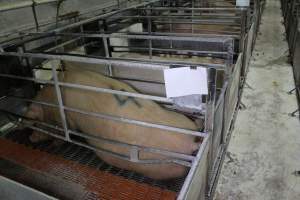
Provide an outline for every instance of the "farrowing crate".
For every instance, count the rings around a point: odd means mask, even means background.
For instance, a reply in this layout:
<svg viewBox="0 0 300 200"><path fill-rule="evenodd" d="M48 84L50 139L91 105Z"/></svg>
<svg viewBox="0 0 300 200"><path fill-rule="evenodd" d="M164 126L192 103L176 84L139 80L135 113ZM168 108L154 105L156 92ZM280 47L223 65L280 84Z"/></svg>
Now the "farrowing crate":
<svg viewBox="0 0 300 200"><path fill-rule="evenodd" d="M220 168L221 158L225 153L226 145L228 144L235 116L238 106L240 90L240 76L242 68L243 54L238 51L234 54L234 39L227 35L212 35L206 34L190 36L176 34L156 33L152 31L141 33L120 32L121 28L116 28L112 31L108 26L113 24L109 20L129 19L123 13L118 13L116 18L114 15L101 19L101 17L80 26L71 26L71 32L63 32L67 27L54 32L44 33L30 33L25 35L17 41L3 45L1 55L20 58L21 63L27 67L48 70L42 67L42 62L46 60L62 60L65 65L85 64L87 68L127 82L139 90L142 94L131 93L112 90L105 90L100 88L86 87L74 84L72 85L60 82L54 78L54 81L39 80L32 77L20 77L3 73L1 77L31 81L40 84L53 84L61 87L82 88L96 92L105 92L137 98L148 99L159 102L163 105L167 105L172 109L189 108L191 105L184 101L180 105L173 99L165 98L164 83L162 73L164 69L175 67L191 67L198 66L206 68L209 76L208 83L209 93L203 106L206 110L194 111L185 114L198 118L205 118L205 128L204 132L198 132L122 118L115 116L108 118L123 123L132 123L138 125L176 131L185 134L190 134L203 137L203 142L197 154L189 164L183 159L184 155L142 147L138 147L138 151L146 151L158 152L164 155L173 155L171 162L187 165L191 167L177 199L191 199L200 195L203 199L206 193L210 196L216 181ZM86 136L73 130L63 129L67 130L64 137L44 131L53 136L96 150L95 148L70 139L70 135L75 135L86 138ZM214 64L201 61L191 63L188 58L192 55L207 58L220 59L221 63ZM160 56L166 54L186 56L184 60L176 61L160 58ZM100 33L89 33L89 24L99 24ZM126 40L125 46L111 46L114 39ZM60 98L59 106L62 113L67 109L77 112L82 112L65 106ZM33 100L13 96L2 99L4 101L11 98L29 102ZM105 118L109 117L104 114L89 113L85 112L85 114ZM22 122L31 128L36 129L28 119ZM145 54L141 59L135 58L133 52ZM141 8L132 10L126 10L126 14L146 9ZM52 65L53 76L56 77L56 66ZM83 52L73 51L75 47L83 48ZM120 57L120 49L126 53L126 57ZM105 50L101 52L94 50L101 47ZM34 122L46 127L50 125ZM123 157L121 159L130 160L133 158ZM152 23L148 23L147 27L151 29ZM117 156L110 152L106 152L113 156ZM138 17L139 21L145 17ZM60 87L56 87L58 94ZM141 159L134 162L143 162ZM61 124L66 125L66 121Z"/></svg>
<svg viewBox="0 0 300 200"><path fill-rule="evenodd" d="M281 2L281 5L284 19L284 23L286 30L286 34L287 40L289 47L290 60L293 66L294 77L295 81L295 88L289 93L291 93L296 90L296 93L298 101L298 109L290 114L293 116L296 116L296 113L299 113L300 101L299 92L300 82L299 57L298 59L299 51L299 8L300 2L297 0L281 1Z"/></svg>

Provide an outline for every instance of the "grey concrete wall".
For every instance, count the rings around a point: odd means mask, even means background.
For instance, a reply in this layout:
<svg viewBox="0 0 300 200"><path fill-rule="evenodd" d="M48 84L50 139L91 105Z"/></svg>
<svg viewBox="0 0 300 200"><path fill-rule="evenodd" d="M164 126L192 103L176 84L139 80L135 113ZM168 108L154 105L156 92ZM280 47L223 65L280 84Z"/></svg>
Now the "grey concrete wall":
<svg viewBox="0 0 300 200"><path fill-rule="evenodd" d="M29 4L33 1L29 0L4 0L0 0L0 38L2 35L2 41L5 34L6 37L10 33L14 33L28 29L35 30L35 23L31 6L13 10L3 11L7 8L23 5ZM60 7L59 14L60 16L76 12L78 12L79 16L78 19L89 17L103 12L103 9L107 8L106 10L112 7L117 8L118 0L64 0ZM48 27L44 24L55 23L57 8L57 1L54 0L54 2L47 4L38 4L36 7L36 11L39 25L45 25L44 27L41 27L42 30ZM121 8L123 8L137 1L120 0L121 4ZM46 0L34 0L38 3L48 1ZM68 23L72 23L72 20L69 20Z"/></svg>

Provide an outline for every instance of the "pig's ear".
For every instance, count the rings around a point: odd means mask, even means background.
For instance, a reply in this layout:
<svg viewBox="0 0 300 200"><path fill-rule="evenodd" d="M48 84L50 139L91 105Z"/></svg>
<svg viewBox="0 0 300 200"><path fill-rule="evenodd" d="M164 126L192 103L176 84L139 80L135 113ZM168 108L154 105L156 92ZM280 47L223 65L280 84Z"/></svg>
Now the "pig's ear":
<svg viewBox="0 0 300 200"><path fill-rule="evenodd" d="M27 111L25 116L28 118L33 119L37 119L43 121L43 110L41 105L33 104L31 104L28 109L28 111Z"/></svg>

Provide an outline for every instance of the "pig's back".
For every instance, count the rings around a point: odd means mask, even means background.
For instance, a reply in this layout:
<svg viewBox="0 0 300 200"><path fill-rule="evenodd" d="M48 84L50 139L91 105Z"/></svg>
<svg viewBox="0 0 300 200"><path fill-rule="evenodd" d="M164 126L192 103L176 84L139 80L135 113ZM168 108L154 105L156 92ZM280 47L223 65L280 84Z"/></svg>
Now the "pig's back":
<svg viewBox="0 0 300 200"><path fill-rule="evenodd" d="M70 89L65 89L64 92L65 105L92 112L102 113L114 116L161 124L194 130L197 129L195 123L183 115L170 111L164 109L155 102L147 100L136 99L104 93L97 93L84 90ZM170 132L159 129L140 126L92 117L85 115L72 113L70 116L80 130L89 134L126 143L149 147L153 147L191 155L199 146L195 141L195 137L193 136ZM115 166L126 169L136 171L150 177L159 179L170 178L181 176L185 173L186 168L175 164L162 164L148 165L133 163L121 160L104 154L97 153L103 160ZM102 75L86 71L75 71L65 73L64 78L64 82L77 83L92 86L132 92L137 92L128 85L119 81L106 77ZM99 141L88 141L91 145L104 149L109 150L122 155L129 155L129 149L125 147L121 147L103 142ZM163 157L156 154L148 153L141 153L140 156L144 159L162 159Z"/></svg>

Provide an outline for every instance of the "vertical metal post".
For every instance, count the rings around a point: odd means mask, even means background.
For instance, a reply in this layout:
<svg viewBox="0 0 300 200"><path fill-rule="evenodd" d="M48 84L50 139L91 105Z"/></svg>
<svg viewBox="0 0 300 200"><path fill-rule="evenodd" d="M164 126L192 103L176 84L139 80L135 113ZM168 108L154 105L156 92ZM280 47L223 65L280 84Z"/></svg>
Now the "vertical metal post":
<svg viewBox="0 0 300 200"><path fill-rule="evenodd" d="M103 37L102 39L103 41L105 53L105 57L107 58L111 57L109 55L108 47L107 38Z"/></svg>
<svg viewBox="0 0 300 200"><path fill-rule="evenodd" d="M216 94L216 75L217 77L216 69L210 68L208 70L208 89L209 93L207 96L207 105L205 119L205 132L209 133L209 153L208 158L209 156L208 169L208 174L207 179L208 177L207 186L207 191L210 191L211 182L212 180L214 163L213 152L214 151L213 146L214 123L215 106Z"/></svg>
<svg viewBox="0 0 300 200"><path fill-rule="evenodd" d="M64 131L66 140L71 142L70 137L67 122L65 113L65 109L64 108L62 96L60 87L58 83L58 77L56 69L54 64L52 62L51 67L52 67L52 71L54 82L55 90L57 97L59 108L61 119L62 124Z"/></svg>
<svg viewBox="0 0 300 200"><path fill-rule="evenodd" d="M192 28L191 31L193 35L194 32L194 22L193 24L194 18L194 9L192 9L192 22L191 26L192 24ZM192 8L194 8L194 4L195 2L194 1L196 0L192 0Z"/></svg>
<svg viewBox="0 0 300 200"><path fill-rule="evenodd" d="M35 10L36 2L33 0L32 1L32 10L35 24L36 28L36 31L39 31L39 25L37 17L36 8Z"/></svg>
<svg viewBox="0 0 300 200"><path fill-rule="evenodd" d="M226 62L225 60L226 68L225 70L226 74L226 78L229 78L231 74L233 62L234 46L234 40L232 39L228 39L224 44L224 51L228 52L227 53Z"/></svg>
<svg viewBox="0 0 300 200"><path fill-rule="evenodd" d="M148 34L151 35L152 29L152 23L151 25L152 21L150 17L148 17ZM149 39L149 58L152 59L152 39ZM152 14L152 11L151 12Z"/></svg>
<svg viewBox="0 0 300 200"><path fill-rule="evenodd" d="M107 48L109 57L112 57L112 54L110 48L110 42L109 38L106 38L107 42ZM103 33L106 33L108 30L108 26L106 21L105 18L102 22L103 26Z"/></svg>
<svg viewBox="0 0 300 200"><path fill-rule="evenodd" d="M118 9L120 9L120 0L117 0Z"/></svg>
<svg viewBox="0 0 300 200"><path fill-rule="evenodd" d="M173 26L171 16L170 18L171 13L171 9L169 9L168 12L169 21L170 25L169 23L170 31L171 34L173 31ZM170 41L170 49L174 48L173 47L173 43L171 39Z"/></svg>
<svg viewBox="0 0 300 200"><path fill-rule="evenodd" d="M25 68L25 69L23 68L24 75L25 74L30 73L31 77L35 76L34 75L32 70L30 66L30 62L28 57L26 57L24 58L23 56L22 60L22 64ZM21 50L22 53L26 53L26 49L25 44L22 44L22 45L19 50Z"/></svg>
<svg viewBox="0 0 300 200"><path fill-rule="evenodd" d="M56 28L58 28L58 24L60 11L61 4L64 3L62 2L66 0L58 0L56 10Z"/></svg>
<svg viewBox="0 0 300 200"><path fill-rule="evenodd" d="M82 44L80 45L85 45L85 37L81 37L81 42ZM84 33L83 25L80 25L80 32L83 33Z"/></svg>
<svg viewBox="0 0 300 200"><path fill-rule="evenodd" d="M107 58L112 57L112 54L109 48L110 46L110 42L109 38L103 37L102 36L103 46L104 44L105 56ZM99 20L99 24L98 22L100 28L100 32L103 33L107 32L108 28L106 21L107 20L102 20L102 25ZM108 69L108 73L110 77L113 77L113 72L111 64L109 64ZM100 27L103 26L103 28Z"/></svg>
<svg viewBox="0 0 300 200"><path fill-rule="evenodd" d="M244 41L246 33L247 25L247 13L248 9L242 9L241 12L241 32L240 47L239 46L240 51L243 51L243 49L245 41Z"/></svg>

